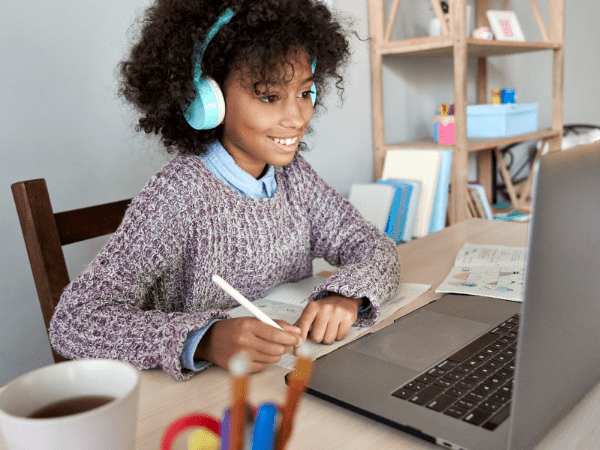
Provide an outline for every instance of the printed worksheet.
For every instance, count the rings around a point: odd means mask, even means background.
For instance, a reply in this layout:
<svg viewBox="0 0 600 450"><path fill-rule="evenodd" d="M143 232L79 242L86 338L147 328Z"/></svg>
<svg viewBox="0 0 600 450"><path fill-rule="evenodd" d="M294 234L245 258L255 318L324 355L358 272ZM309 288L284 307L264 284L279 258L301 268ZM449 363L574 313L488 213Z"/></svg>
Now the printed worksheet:
<svg viewBox="0 0 600 450"><path fill-rule="evenodd" d="M312 276L295 283L288 283L277 286L269 291L265 297L251 302L272 319L284 320L288 323L293 324L300 316L304 308L308 302L308 298L312 292L314 288L323 282L325 278L318 276ZM244 306L239 306L227 312L232 318L236 317L253 316Z"/></svg>
<svg viewBox="0 0 600 450"><path fill-rule="evenodd" d="M435 293L455 293L485 296L519 302L523 301L524 290L526 255L526 247L515 247L492 245L482 245L466 243L459 252L454 265L449 274L436 290Z"/></svg>
<svg viewBox="0 0 600 450"><path fill-rule="evenodd" d="M308 302L308 298L314 288L323 282L324 278L319 276L313 276L296 283L283 284L272 289L264 298L251 302L259 308L272 319L281 319L291 324L295 323L301 315L304 308ZM427 285L408 283L400 283L398 290L395 295L381 306L381 314L376 324L388 317L429 290L431 286ZM352 327L345 338L330 345L309 342L311 358L316 359L348 343L372 327ZM291 350L288 354L282 356L277 365L293 370L296 364L296 358ZM227 312L233 317L253 316L245 307L239 306Z"/></svg>

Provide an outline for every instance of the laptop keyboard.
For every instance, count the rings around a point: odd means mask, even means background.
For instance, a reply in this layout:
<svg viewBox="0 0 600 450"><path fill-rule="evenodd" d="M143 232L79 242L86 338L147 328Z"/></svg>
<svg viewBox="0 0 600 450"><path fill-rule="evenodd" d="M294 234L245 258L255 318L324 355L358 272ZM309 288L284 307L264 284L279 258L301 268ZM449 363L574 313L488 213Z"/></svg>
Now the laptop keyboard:
<svg viewBox="0 0 600 450"><path fill-rule="evenodd" d="M494 430L509 417L510 409L510 402L513 386L514 365L520 314L515 315L495 328L464 347L440 363L393 392L393 396L461 420L488 430Z"/></svg>

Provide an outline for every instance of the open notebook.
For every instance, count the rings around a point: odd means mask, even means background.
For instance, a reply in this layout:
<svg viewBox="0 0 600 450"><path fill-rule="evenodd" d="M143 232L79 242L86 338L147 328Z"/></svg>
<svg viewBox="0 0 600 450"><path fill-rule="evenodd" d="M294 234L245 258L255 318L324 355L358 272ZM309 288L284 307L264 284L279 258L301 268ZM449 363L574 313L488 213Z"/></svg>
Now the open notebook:
<svg viewBox="0 0 600 450"><path fill-rule="evenodd" d="M282 284L270 290L265 297L251 302L271 318L284 320L290 324L294 324L301 315L304 308L308 304L308 299L314 288L323 282L323 277L315 275L295 283ZM400 283L398 290L392 298L383 303L377 324L430 289L429 285L406 283ZM351 327L346 338L331 345L319 344L312 344L311 356L316 359L350 342L371 329L373 327ZM296 364L296 358L291 351L283 356L277 365L293 370ZM253 316L250 312L240 305L227 312L232 318L236 317Z"/></svg>

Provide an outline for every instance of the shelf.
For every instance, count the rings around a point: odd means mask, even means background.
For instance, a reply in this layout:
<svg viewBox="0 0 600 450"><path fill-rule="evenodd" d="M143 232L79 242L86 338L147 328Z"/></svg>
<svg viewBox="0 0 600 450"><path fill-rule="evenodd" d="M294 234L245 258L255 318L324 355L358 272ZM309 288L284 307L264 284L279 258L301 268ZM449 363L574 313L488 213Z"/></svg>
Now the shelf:
<svg viewBox="0 0 600 450"><path fill-rule="evenodd" d="M489 149L523 142L550 138L563 135L561 131L557 131L550 129L544 129L536 132L519 135L497 138L482 138L468 139L468 146L467 151L471 152Z"/></svg>
<svg viewBox="0 0 600 450"><path fill-rule="evenodd" d="M497 147L502 147L507 145L529 141L552 138L560 135L562 133L551 129L537 130L537 132L498 138L474 138L468 139L467 151L472 152L491 149ZM385 151L393 149L406 148L441 150L455 150L453 145L442 145L438 144L433 140L403 142L395 144L388 144L384 145Z"/></svg>
<svg viewBox="0 0 600 450"><path fill-rule="evenodd" d="M381 178L387 150L402 148L445 150L453 151L451 174L452 189L448 204L448 220L450 224L468 219L467 194L469 154L476 151L478 178L489 196L493 195L494 163L496 159L502 176L505 180L513 206L520 206L528 201L533 170L529 173L528 184L519 193L510 182L510 174L504 164L499 149L508 145L540 140L547 142L549 151L559 151L563 127L564 42L565 24L564 20L565 0L548 0L548 27L541 16L536 0L528 1L540 32L540 41L522 42L474 39L467 36L467 26L466 13L468 0L452 0L451 14L443 18L443 12L437 7L436 16L441 20L448 19L448 34L440 36L429 36L393 41L389 41L395 26L401 0L368 0L371 43L372 106L373 112L373 155L375 179ZM545 51L552 54L552 115L551 128L516 136L482 139L466 139L466 111L470 67L469 58L476 59L476 100L472 103L485 104L488 100L488 58L527 53ZM431 138L415 142L385 143L384 86L383 73L385 59L397 54L398 63L421 64L416 57L450 58L453 63L454 104L456 109L456 143L451 146L438 145ZM475 0L475 27L489 26L486 16L492 4L491 0ZM543 73L541 68L533 67L530 73L533 79ZM507 10L509 2L504 0L502 9ZM439 1L433 0L434 9Z"/></svg>
<svg viewBox="0 0 600 450"><path fill-rule="evenodd" d="M453 39L449 36L434 36L432 37L424 37L398 41L394 41L387 43L381 45L379 49L382 55L423 56L428 56L437 57L442 56L453 57ZM559 48L560 44L551 42L532 42L492 41L468 38L467 41L467 53L469 57L487 57L508 55L529 52L547 50L553 50Z"/></svg>

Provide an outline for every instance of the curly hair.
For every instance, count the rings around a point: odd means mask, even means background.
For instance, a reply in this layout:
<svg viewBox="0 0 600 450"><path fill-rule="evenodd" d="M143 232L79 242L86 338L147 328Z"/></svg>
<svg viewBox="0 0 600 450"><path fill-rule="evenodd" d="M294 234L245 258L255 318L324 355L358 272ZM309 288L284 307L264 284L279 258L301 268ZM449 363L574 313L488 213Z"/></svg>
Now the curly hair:
<svg viewBox="0 0 600 450"><path fill-rule="evenodd" d="M189 105L196 94L193 79L195 61L194 44L204 41L210 28L228 7L236 13L229 23L223 26L210 42L202 58L202 74L212 77L221 87L231 71L242 66L248 68L256 85L282 82L289 71L282 70L281 63L287 64L299 48L305 50L311 60L316 59L317 65L313 76L317 94L315 108L322 106L320 99L326 91L329 81L334 80L341 99L344 90L341 72L350 55L347 31L320 0L157 0L146 11L142 19L139 39L133 46L127 59L119 64L120 78L119 94L133 105L141 115L135 129L158 135L168 153L200 154L206 151L206 145L222 136L222 125L210 130L195 130L186 122L181 105ZM305 149L306 145L302 142L298 149Z"/></svg>

